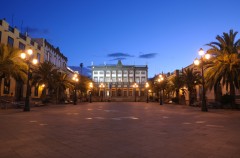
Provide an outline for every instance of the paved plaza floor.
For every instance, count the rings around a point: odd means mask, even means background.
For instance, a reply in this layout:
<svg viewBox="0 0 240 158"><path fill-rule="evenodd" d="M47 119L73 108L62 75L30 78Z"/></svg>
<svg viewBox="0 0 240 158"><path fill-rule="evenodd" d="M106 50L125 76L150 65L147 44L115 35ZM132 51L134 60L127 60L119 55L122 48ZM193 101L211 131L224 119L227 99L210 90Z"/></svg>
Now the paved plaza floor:
<svg viewBox="0 0 240 158"><path fill-rule="evenodd" d="M20 109L0 109L0 157L3 158L240 158L240 111L216 109L209 109L209 112L201 112L200 108L169 104L161 105L157 103L131 102L132 103L116 102L99 102L97 103L78 103L78 105L50 105L43 107L38 107L32 108L30 112L24 112Z"/></svg>

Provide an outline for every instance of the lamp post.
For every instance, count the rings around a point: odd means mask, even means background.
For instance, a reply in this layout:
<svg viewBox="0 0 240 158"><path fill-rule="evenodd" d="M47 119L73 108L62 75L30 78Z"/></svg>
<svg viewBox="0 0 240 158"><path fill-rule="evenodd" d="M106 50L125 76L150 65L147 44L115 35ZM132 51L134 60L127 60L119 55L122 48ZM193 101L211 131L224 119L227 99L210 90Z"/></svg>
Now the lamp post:
<svg viewBox="0 0 240 158"><path fill-rule="evenodd" d="M92 101L92 97L91 99L92 95L92 92L93 84L94 83L90 82L89 87L90 87L89 96L89 103L93 102Z"/></svg>
<svg viewBox="0 0 240 158"><path fill-rule="evenodd" d="M75 83L74 88L74 92L73 105L76 105L77 101L77 96L76 89L78 80L79 81L77 73L76 75L75 73L72 79L74 82Z"/></svg>
<svg viewBox="0 0 240 158"><path fill-rule="evenodd" d="M145 85L147 94L147 98L146 102L148 103L148 91L149 85L147 81Z"/></svg>
<svg viewBox="0 0 240 158"><path fill-rule="evenodd" d="M100 89L101 101L102 103L103 99L103 89L101 92L101 88L102 89L106 86L102 83L99 85Z"/></svg>
<svg viewBox="0 0 240 158"><path fill-rule="evenodd" d="M135 99L135 103L136 101L136 88L138 88L138 84L136 83L133 84Z"/></svg>
<svg viewBox="0 0 240 158"><path fill-rule="evenodd" d="M159 91L160 102L159 100L160 105L164 105L163 104L162 98L161 87L160 83L164 80L163 75L159 75L158 81L160 86L160 93Z"/></svg>
<svg viewBox="0 0 240 158"><path fill-rule="evenodd" d="M205 85L204 70L204 62L205 58L206 60L210 59L210 54L205 54L204 50L201 48L200 47L199 54L201 57L199 61L199 59L195 59L194 62L195 65L200 65L201 63L201 69L202 85L202 103L201 110L205 112L209 111L208 110L206 103L205 89Z"/></svg>
<svg viewBox="0 0 240 158"><path fill-rule="evenodd" d="M30 111L29 99L30 91L30 87L29 83L30 79L30 75L31 63L33 64L37 64L38 61L36 60L38 59L32 59L32 56L33 52L32 49L28 49L27 52L28 53L21 53L21 58L25 60L27 64L28 68L27 66L27 87L26 92L25 103L23 111ZM31 58L32 60L31 62Z"/></svg>

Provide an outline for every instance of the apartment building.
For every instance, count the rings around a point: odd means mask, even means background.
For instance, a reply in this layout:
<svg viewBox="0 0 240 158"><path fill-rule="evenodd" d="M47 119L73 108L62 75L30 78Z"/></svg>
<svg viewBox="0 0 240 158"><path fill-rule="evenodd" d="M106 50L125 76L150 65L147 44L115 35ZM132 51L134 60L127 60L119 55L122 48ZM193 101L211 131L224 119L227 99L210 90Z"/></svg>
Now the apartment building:
<svg viewBox="0 0 240 158"><path fill-rule="evenodd" d="M62 71L67 72L67 57L66 57L61 53L59 48L56 48L44 39L42 38L32 38L26 33L24 34L19 31L17 27L14 27L10 26L8 22L4 19L3 19L1 20L0 21L0 43L3 44L8 45L15 48L18 48L24 51L28 49L32 49L33 50L33 54L32 56L38 60L38 63L41 63L45 61L48 61L52 63L57 67L61 69ZM26 90L26 84L25 84L21 81L16 81L12 78L5 78L1 81L2 85L0 90L1 92L1 96L14 96L16 100L21 100L24 96L25 98ZM34 98L39 98L41 94L41 86L36 86L38 87L32 87L31 93L31 97ZM20 61L18 62L22 62L24 61Z"/></svg>

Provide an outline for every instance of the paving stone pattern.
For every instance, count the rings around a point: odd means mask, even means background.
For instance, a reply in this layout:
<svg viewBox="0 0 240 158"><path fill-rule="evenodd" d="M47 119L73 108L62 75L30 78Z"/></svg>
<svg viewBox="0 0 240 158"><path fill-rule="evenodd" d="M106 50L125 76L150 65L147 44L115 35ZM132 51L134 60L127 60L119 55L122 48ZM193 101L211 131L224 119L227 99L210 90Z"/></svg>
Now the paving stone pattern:
<svg viewBox="0 0 240 158"><path fill-rule="evenodd" d="M209 112L201 112L200 108L169 104L161 105L154 103L134 102L130 103L118 102L101 102L97 103L78 103L78 105L52 105L32 108L30 112L23 112L19 109L14 109L0 110L0 158L208 158L240 158L240 111L214 109L210 109Z"/></svg>

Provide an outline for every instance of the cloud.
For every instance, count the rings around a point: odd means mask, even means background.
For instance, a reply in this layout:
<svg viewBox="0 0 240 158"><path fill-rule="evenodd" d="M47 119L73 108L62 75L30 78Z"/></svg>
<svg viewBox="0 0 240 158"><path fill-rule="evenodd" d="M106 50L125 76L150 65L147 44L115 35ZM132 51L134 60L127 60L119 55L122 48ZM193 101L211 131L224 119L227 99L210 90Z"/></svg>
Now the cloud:
<svg viewBox="0 0 240 158"><path fill-rule="evenodd" d="M156 57L157 53L149 53L145 54L139 55L139 58L147 58L147 59Z"/></svg>
<svg viewBox="0 0 240 158"><path fill-rule="evenodd" d="M117 52L115 53L111 53L106 56L110 57L121 58L127 59L124 57L135 57L127 53Z"/></svg>

